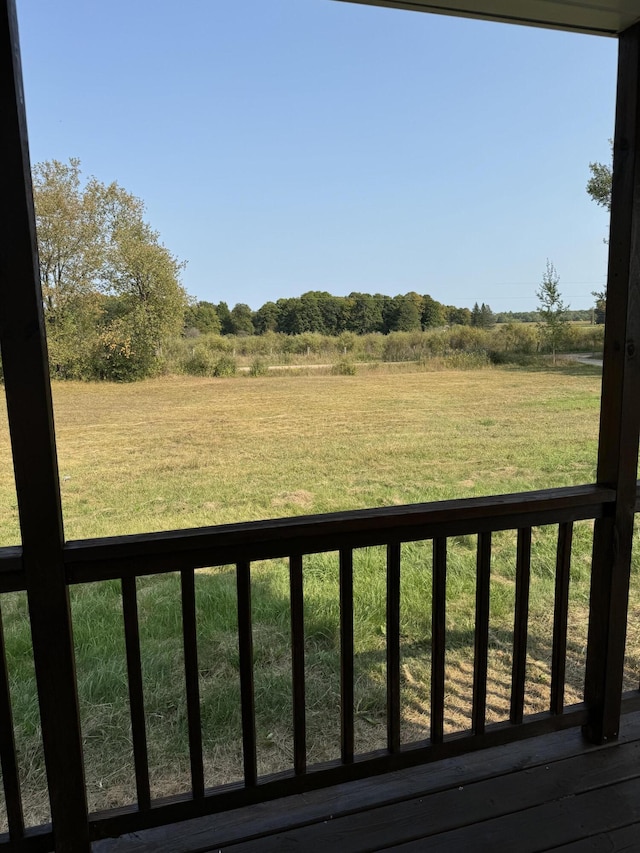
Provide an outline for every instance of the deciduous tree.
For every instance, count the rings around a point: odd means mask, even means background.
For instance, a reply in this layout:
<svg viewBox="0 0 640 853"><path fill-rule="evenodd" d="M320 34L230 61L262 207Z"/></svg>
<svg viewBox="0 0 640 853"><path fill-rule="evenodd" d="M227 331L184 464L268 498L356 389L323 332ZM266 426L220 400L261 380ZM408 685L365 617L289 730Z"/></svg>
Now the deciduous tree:
<svg viewBox="0 0 640 853"><path fill-rule="evenodd" d="M609 213L611 209L612 173L612 163L606 164L598 162L590 162L589 167L592 176L587 183L586 189L591 198L600 206L605 208ZM606 310L606 289L599 291L591 291L596 300L595 309L595 320L597 324L604 323Z"/></svg>
<svg viewBox="0 0 640 853"><path fill-rule="evenodd" d="M67 164L54 160L37 164L32 171L45 317L47 325L52 368L61 377L85 378L95 373L105 376L111 375L110 367L119 362L116 378L132 378L153 372L158 363L163 340L181 329L186 305L186 294L180 283L181 263L160 243L159 236L144 219L144 203L114 182L106 185L91 177L83 185L79 160L71 159Z"/></svg>
<svg viewBox="0 0 640 853"><path fill-rule="evenodd" d="M542 342L550 349L554 366L556 362L556 353L566 334L567 322L567 307L562 300L558 285L559 279L553 263L547 260L545 271L540 288L535 292L539 302L539 319L538 328Z"/></svg>

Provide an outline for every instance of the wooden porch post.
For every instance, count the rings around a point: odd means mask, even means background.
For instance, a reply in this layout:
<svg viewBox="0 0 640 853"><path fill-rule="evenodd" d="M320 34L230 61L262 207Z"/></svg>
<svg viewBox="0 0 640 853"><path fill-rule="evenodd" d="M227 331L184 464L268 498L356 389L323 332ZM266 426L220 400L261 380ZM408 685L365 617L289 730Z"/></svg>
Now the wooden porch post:
<svg viewBox="0 0 640 853"><path fill-rule="evenodd" d="M87 809L68 591L63 560L63 528L43 314L15 7L14 0L0 0L0 149L4 158L0 167L0 338L16 483L45 758L56 852L89 851Z"/></svg>
<svg viewBox="0 0 640 853"><path fill-rule="evenodd" d="M591 740L602 743L618 736L620 716L631 554L635 505L640 417L640 25L635 25L619 36L619 52L606 320L597 482L616 489L615 508L611 515L595 523L585 695L590 712L585 734Z"/></svg>

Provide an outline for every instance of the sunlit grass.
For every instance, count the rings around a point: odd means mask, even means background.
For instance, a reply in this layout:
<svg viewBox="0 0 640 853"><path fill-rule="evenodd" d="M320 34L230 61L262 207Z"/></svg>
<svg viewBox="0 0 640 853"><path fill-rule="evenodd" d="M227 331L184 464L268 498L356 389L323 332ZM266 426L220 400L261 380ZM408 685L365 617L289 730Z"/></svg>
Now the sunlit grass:
<svg viewBox="0 0 640 853"><path fill-rule="evenodd" d="M355 376L309 376L214 379L168 378L129 385L55 384L54 397L66 536L70 539L441 499L589 482L594 480L600 377L579 371L534 372L497 370L390 373L363 372Z"/></svg>

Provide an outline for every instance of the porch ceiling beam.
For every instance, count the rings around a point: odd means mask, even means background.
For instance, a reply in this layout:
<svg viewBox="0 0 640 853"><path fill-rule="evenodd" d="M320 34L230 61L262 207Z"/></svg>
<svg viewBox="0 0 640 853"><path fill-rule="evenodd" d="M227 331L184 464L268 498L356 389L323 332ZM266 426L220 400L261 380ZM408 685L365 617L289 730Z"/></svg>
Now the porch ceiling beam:
<svg viewBox="0 0 640 853"><path fill-rule="evenodd" d="M469 18L488 20L606 36L617 36L640 20L640 10L635 0L521 0L517 2L510 0L441 0L437 3L430 0L341 0L341 1Z"/></svg>

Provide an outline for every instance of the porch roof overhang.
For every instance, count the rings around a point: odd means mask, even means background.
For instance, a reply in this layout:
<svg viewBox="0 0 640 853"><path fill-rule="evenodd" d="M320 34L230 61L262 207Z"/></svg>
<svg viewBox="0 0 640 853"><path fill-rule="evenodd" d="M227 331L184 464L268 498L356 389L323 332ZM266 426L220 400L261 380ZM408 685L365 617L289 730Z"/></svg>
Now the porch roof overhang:
<svg viewBox="0 0 640 853"><path fill-rule="evenodd" d="M616 36L640 20L640 3L636 0L439 0L435 2L431 0L345 0L363 4L512 23L607 36Z"/></svg>

